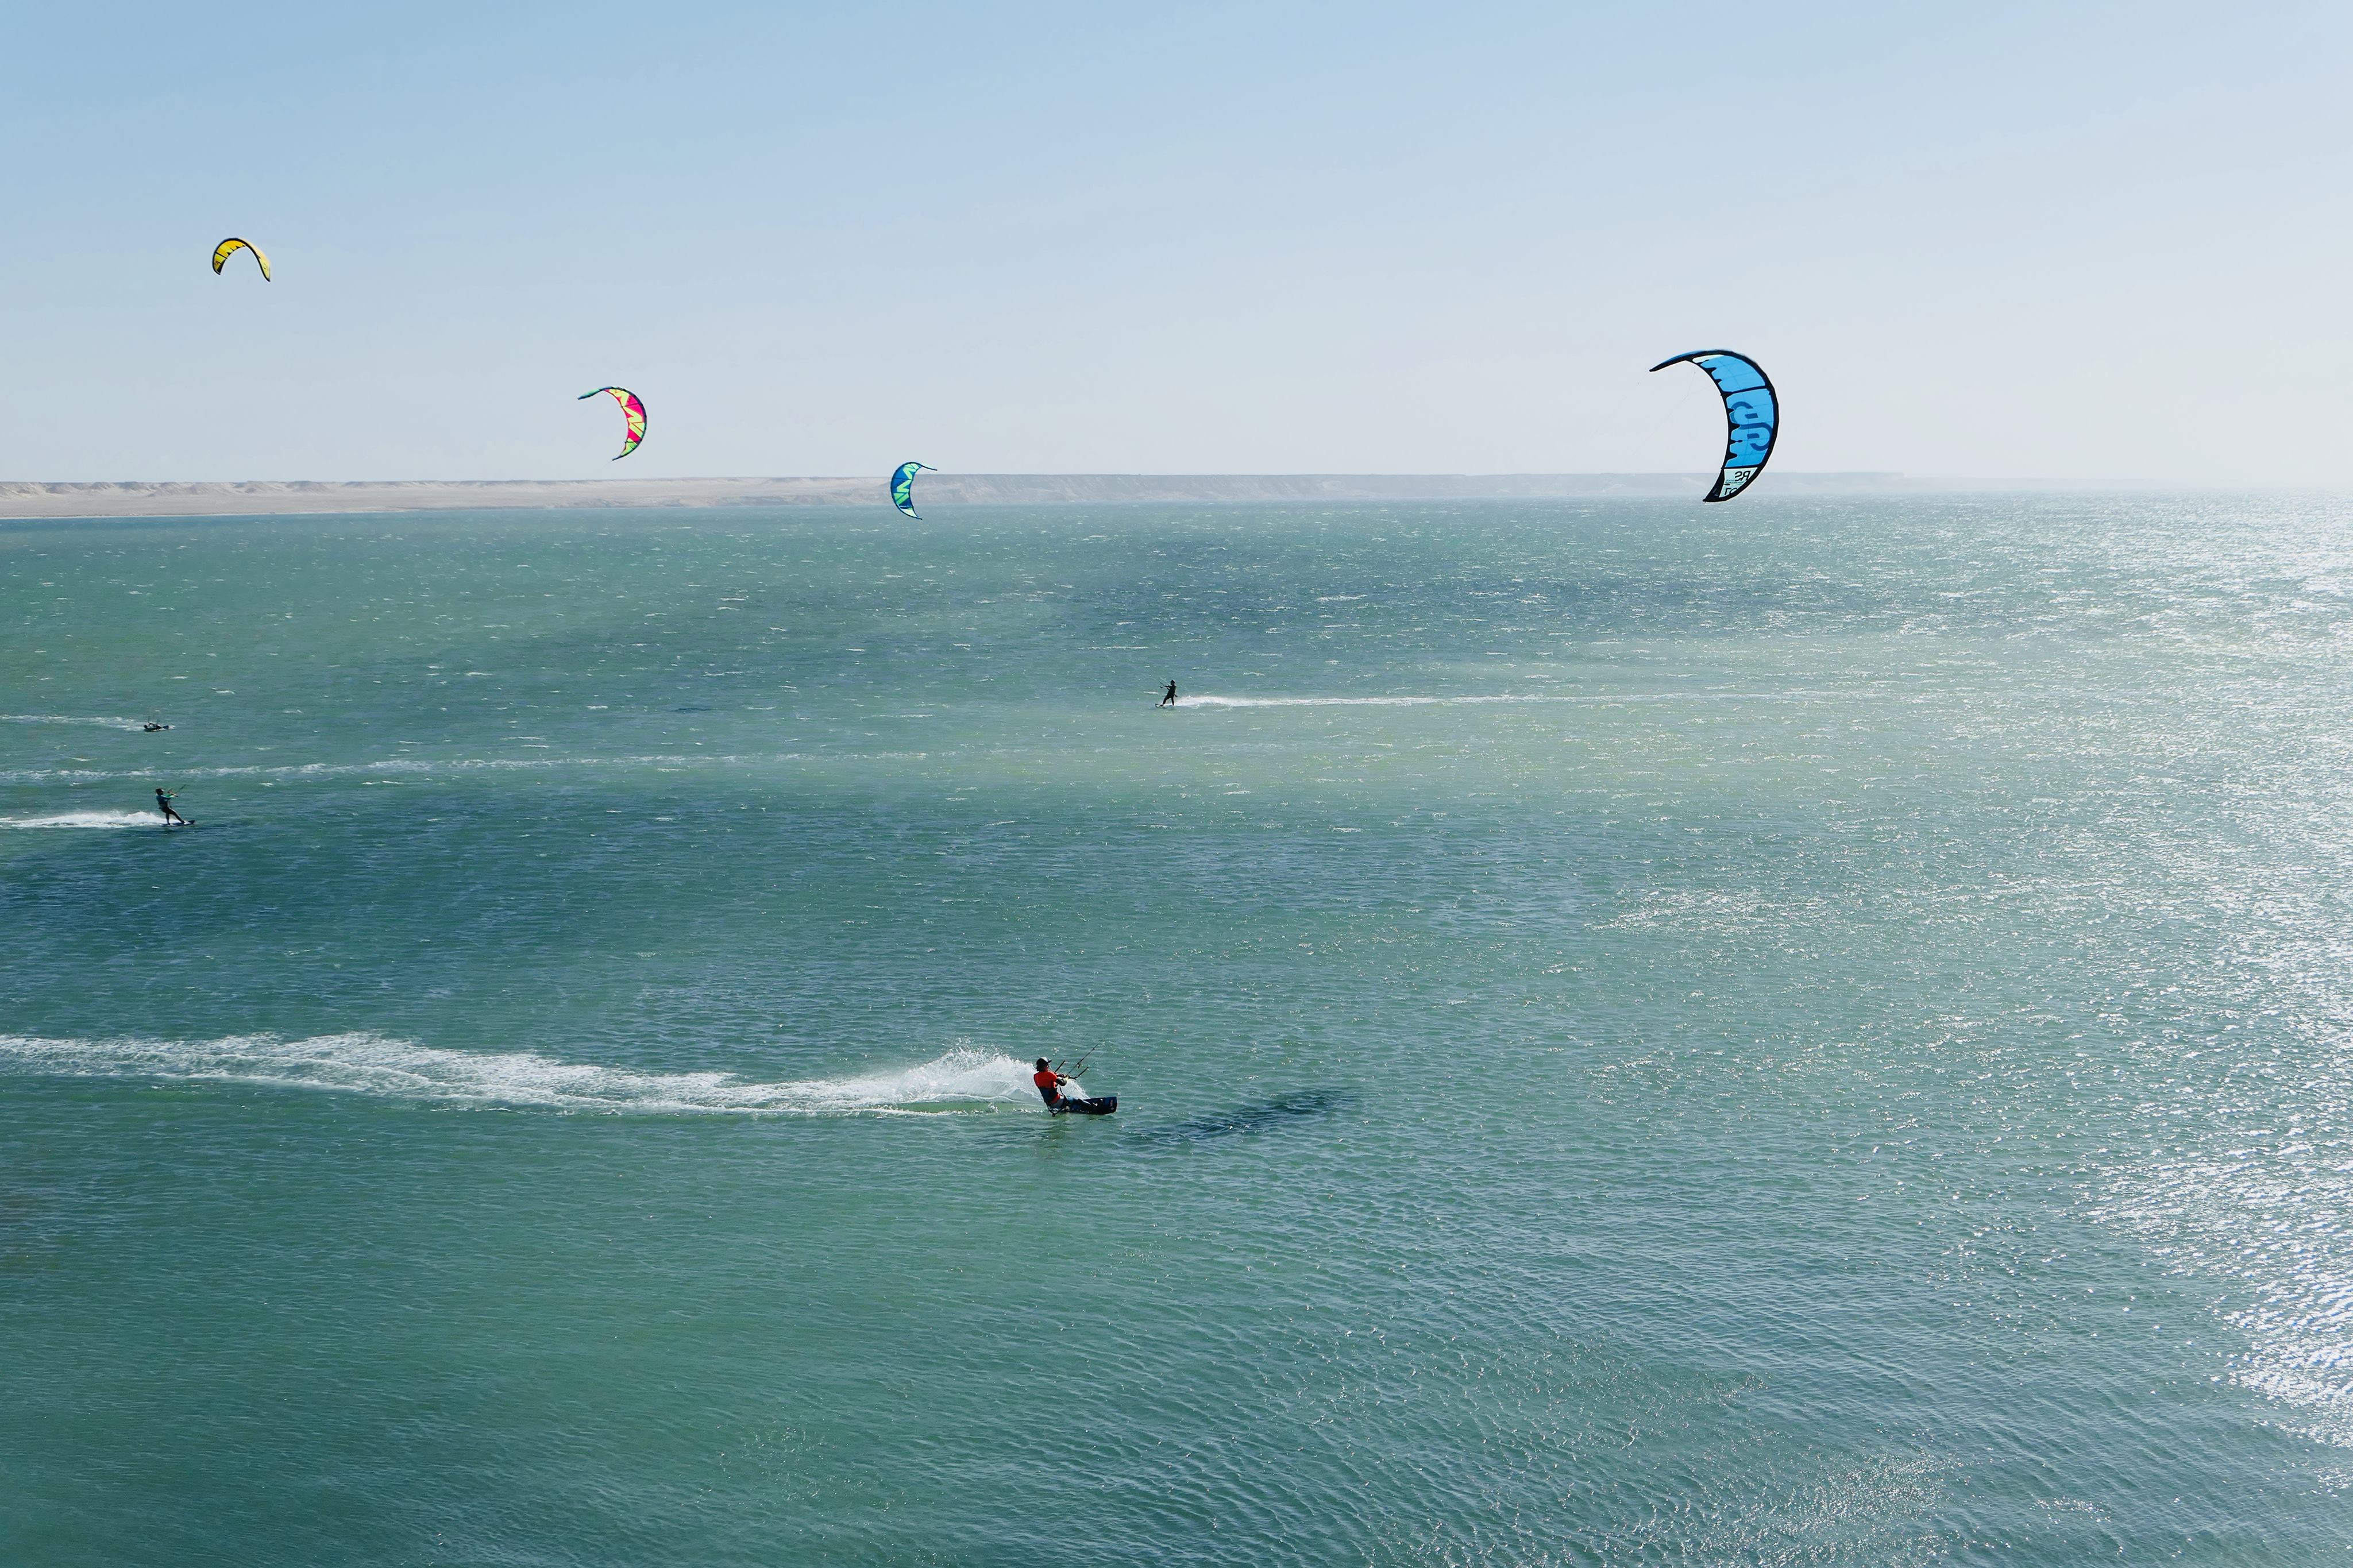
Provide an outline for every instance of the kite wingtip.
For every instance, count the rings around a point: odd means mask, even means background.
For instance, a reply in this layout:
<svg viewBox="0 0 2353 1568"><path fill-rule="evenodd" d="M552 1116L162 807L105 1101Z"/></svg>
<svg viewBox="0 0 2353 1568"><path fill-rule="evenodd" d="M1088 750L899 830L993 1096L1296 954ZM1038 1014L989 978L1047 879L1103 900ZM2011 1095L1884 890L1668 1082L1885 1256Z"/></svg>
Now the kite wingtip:
<svg viewBox="0 0 2353 1568"><path fill-rule="evenodd" d="M1723 356L1738 359L1762 372L1755 360L1738 351L1717 348L1690 352L1671 357L1650 368L1652 373L1682 363L1700 361Z"/></svg>

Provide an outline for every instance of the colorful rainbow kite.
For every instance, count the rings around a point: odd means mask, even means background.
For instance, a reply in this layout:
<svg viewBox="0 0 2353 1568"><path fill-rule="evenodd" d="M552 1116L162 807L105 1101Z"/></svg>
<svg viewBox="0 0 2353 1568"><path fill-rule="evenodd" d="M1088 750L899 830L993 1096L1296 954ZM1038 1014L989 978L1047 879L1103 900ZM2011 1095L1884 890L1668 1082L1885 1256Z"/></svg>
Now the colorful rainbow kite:
<svg viewBox="0 0 2353 1568"><path fill-rule="evenodd" d="M601 394L608 394L614 396L624 412L627 428L624 447L612 460L618 460L635 451L645 437L648 421L647 411L641 400L632 392L618 386L605 386L581 395L580 401L592 398Z"/></svg>

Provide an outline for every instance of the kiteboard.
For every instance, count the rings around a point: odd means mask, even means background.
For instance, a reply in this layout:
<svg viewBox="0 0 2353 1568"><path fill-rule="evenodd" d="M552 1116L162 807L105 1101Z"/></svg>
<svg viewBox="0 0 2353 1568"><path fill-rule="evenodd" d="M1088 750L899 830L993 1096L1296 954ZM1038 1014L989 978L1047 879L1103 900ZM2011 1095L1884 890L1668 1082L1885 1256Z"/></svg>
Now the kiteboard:
<svg viewBox="0 0 2353 1568"><path fill-rule="evenodd" d="M1077 1099L1066 1097L1050 1108L1054 1114L1106 1115L1115 1112L1118 1104L1116 1096L1106 1096L1097 1099Z"/></svg>

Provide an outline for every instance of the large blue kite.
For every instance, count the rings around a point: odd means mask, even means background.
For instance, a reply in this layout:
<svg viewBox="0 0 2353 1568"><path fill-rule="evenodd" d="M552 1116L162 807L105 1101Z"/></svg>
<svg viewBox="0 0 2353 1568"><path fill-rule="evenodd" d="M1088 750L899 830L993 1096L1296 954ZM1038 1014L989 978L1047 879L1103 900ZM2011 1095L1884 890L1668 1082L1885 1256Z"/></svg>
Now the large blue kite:
<svg viewBox="0 0 2353 1568"><path fill-rule="evenodd" d="M1727 448L1719 474L1704 501L1723 502L1744 489L1763 470L1775 447L1778 422L1778 400L1770 380L1755 362L1736 353L1717 349L1677 355L1651 367L1652 373L1679 363L1693 362L1711 376L1723 396L1728 428Z"/></svg>

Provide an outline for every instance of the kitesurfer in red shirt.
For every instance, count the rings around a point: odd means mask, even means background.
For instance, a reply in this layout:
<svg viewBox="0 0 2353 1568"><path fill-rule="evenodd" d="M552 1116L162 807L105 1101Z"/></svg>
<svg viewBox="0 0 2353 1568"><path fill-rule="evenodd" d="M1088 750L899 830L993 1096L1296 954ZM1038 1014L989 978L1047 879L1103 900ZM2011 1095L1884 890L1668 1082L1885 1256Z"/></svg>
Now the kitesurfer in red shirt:
<svg viewBox="0 0 2353 1568"><path fill-rule="evenodd" d="M1059 1108L1062 1099L1060 1089L1069 1079L1053 1071L1048 1058L1036 1058L1033 1080L1049 1110Z"/></svg>

